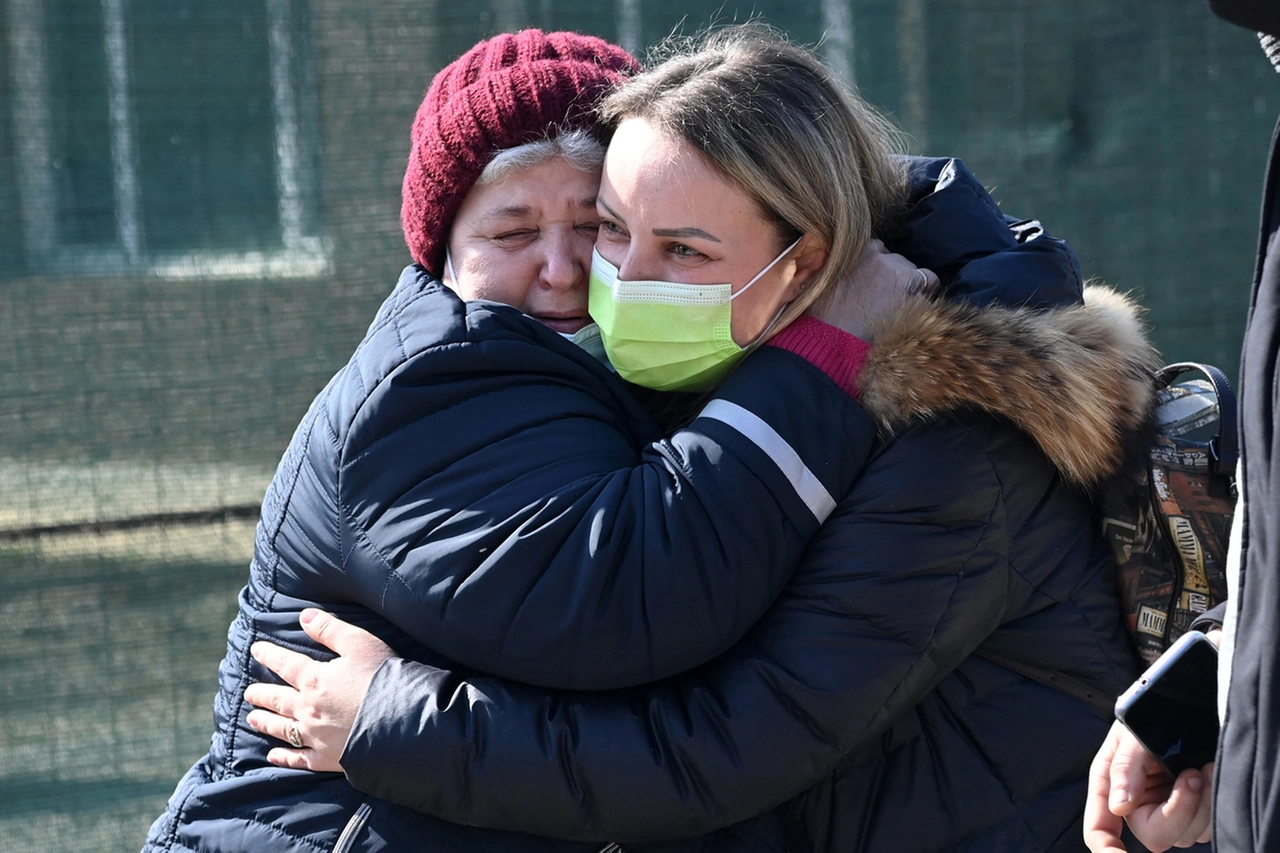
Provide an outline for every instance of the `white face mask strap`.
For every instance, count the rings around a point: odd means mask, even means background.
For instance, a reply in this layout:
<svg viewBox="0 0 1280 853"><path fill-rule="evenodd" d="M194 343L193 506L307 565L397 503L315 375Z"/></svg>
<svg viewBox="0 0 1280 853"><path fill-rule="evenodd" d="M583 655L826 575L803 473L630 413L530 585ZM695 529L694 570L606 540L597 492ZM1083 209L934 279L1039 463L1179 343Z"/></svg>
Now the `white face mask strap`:
<svg viewBox="0 0 1280 853"><path fill-rule="evenodd" d="M457 276L454 270L449 249L446 246L445 269L446 279L444 283L450 286L457 286L458 282Z"/></svg>
<svg viewBox="0 0 1280 853"><path fill-rule="evenodd" d="M772 261L743 287L729 298L735 299L744 293L767 273L799 244L804 239L804 235L803 235L786 248Z"/></svg>

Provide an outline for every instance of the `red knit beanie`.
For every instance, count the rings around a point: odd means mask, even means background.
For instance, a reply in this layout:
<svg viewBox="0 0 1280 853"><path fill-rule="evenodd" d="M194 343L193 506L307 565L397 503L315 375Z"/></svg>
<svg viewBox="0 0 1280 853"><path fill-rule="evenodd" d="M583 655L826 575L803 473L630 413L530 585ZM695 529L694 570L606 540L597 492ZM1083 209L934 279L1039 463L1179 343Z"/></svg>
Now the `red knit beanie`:
<svg viewBox="0 0 1280 853"><path fill-rule="evenodd" d="M497 152L572 129L584 129L605 143L607 134L594 115L595 104L616 81L639 70L638 62L626 51L599 38L568 32L547 33L533 29L484 40L435 75L413 122L412 145L402 191L402 226L412 257L435 275L441 275L449 231L458 208L486 165Z"/></svg>

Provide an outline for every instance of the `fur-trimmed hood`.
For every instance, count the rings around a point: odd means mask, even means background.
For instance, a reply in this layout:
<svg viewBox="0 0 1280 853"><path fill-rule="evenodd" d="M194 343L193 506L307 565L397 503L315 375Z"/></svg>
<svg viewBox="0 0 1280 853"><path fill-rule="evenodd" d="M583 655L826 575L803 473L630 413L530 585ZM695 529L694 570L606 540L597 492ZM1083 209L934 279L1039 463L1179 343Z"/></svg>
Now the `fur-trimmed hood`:
<svg viewBox="0 0 1280 853"><path fill-rule="evenodd" d="M1067 479L1090 487L1123 466L1134 436L1141 435L1153 403L1158 354L1147 339L1140 308L1127 297L1106 286L1086 286L1083 305L1040 311L939 301L914 296L880 322L872 337L873 347L857 381L863 405L887 433L912 421L970 405L1007 419L1032 436Z"/></svg>

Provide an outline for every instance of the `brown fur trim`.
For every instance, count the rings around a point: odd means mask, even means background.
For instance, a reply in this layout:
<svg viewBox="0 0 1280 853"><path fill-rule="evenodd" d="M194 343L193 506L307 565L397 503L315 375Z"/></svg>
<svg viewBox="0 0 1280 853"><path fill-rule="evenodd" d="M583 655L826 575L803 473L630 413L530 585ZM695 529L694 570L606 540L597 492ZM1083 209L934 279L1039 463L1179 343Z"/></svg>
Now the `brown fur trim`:
<svg viewBox="0 0 1280 853"><path fill-rule="evenodd" d="M1072 481L1091 487L1123 465L1127 438L1143 428L1154 399L1153 371L1159 367L1158 354L1148 341L1137 304L1106 286L1086 286L1083 306L1042 311L974 306L913 297L881 322L872 337L873 347L858 380L862 404L887 432L910 421L972 405L1010 420L1036 440L1053 463Z"/></svg>

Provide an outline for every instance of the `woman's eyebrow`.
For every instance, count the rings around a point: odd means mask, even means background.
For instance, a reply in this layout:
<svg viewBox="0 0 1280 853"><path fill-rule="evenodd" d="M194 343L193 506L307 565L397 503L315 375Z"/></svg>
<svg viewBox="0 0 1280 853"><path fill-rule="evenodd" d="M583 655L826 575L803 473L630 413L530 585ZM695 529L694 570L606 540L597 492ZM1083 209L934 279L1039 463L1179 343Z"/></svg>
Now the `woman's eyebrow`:
<svg viewBox="0 0 1280 853"><path fill-rule="evenodd" d="M651 233L655 236L664 237L686 238L693 237L705 239L719 243L723 242L718 238L698 227L686 227L682 228L654 228ZM607 211L609 215L621 222L626 221L612 209L602 198L598 196L597 203Z"/></svg>
<svg viewBox="0 0 1280 853"><path fill-rule="evenodd" d="M532 207L528 205L508 205L486 212L480 217L480 221L484 221L496 219L515 218L529 215L532 211Z"/></svg>
<svg viewBox="0 0 1280 853"><path fill-rule="evenodd" d="M525 217L530 215L534 212L533 205L512 204L493 209L485 213L480 217L480 221L484 221ZM586 197L576 201L576 206L583 208L594 208L597 201L595 197Z"/></svg>
<svg viewBox="0 0 1280 853"><path fill-rule="evenodd" d="M653 236L682 238L695 237L705 239L718 243L722 242L719 238L699 228L693 227L683 227L685 228L657 229L659 228L652 229Z"/></svg>
<svg viewBox="0 0 1280 853"><path fill-rule="evenodd" d="M622 217L605 202L602 197L598 195L596 198L596 203L605 209L609 215L620 222L625 222L625 219Z"/></svg>

